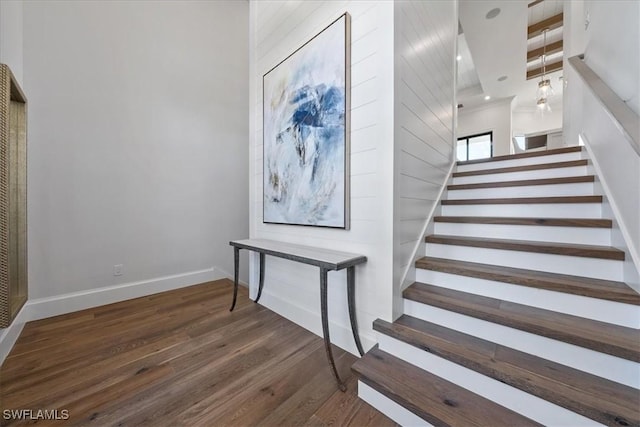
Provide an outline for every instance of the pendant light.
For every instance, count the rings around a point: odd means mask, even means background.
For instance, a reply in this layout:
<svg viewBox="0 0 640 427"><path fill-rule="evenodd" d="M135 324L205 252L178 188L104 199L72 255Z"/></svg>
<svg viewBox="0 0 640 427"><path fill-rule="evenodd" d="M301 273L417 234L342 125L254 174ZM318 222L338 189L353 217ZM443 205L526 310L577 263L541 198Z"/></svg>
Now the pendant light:
<svg viewBox="0 0 640 427"><path fill-rule="evenodd" d="M538 88L536 94L536 103L539 110L543 112L551 111L548 103L548 99L554 95L554 90L551 84L551 80L547 78L546 73L546 37L548 28L543 30L543 54L541 55L542 73L540 82L538 84Z"/></svg>

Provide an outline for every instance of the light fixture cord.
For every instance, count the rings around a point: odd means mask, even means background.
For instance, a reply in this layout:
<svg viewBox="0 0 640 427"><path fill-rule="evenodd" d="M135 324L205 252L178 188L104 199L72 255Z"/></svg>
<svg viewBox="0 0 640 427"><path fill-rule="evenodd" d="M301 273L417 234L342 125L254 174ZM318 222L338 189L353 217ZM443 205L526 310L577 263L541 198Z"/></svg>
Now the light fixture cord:
<svg viewBox="0 0 640 427"><path fill-rule="evenodd" d="M546 34L548 30L549 29L544 29L543 32L543 45L542 66L542 80L544 81L546 77Z"/></svg>

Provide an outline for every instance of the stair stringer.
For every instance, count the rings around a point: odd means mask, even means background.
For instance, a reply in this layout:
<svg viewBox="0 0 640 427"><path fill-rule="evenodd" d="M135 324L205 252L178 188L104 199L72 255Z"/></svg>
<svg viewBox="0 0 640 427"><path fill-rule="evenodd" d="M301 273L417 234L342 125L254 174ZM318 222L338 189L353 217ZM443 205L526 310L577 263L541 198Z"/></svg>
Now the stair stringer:
<svg viewBox="0 0 640 427"><path fill-rule="evenodd" d="M456 166L456 162L452 161L451 165L447 174L447 177L442 184L435 201L425 221L410 257L408 263L405 267L398 285L400 290L396 293L394 291L394 300L398 295L398 301L394 303L393 316L394 320L402 314L402 302L401 298L402 292L416 280L416 270L415 263L424 253L426 249L426 244L423 237L432 232L434 227L433 218L441 213L441 202L446 195L447 187L452 182L452 175Z"/></svg>
<svg viewBox="0 0 640 427"><path fill-rule="evenodd" d="M624 251L628 254L623 265L624 282L640 293L640 255L635 248L635 246L628 243L633 240L624 222L620 220L621 216L620 211L612 197L612 193L610 188L603 176L601 168L597 160L589 155L589 140L582 134L586 150L583 155L590 161L590 166L592 167L597 178L594 184L595 191L603 195L603 214L613 219L613 227L611 235L612 246ZM640 206L638 206L638 212L640 212Z"/></svg>

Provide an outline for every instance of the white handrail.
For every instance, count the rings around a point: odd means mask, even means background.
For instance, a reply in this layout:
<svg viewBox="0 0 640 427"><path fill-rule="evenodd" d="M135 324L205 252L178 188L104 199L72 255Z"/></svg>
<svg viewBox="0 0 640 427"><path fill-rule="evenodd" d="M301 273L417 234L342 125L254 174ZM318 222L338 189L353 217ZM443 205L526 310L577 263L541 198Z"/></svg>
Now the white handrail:
<svg viewBox="0 0 640 427"><path fill-rule="evenodd" d="M626 104L622 100L584 61L584 55L576 55L567 60L580 76L586 85L605 109L616 125L626 137L627 141L631 144L632 148L640 155L640 117Z"/></svg>

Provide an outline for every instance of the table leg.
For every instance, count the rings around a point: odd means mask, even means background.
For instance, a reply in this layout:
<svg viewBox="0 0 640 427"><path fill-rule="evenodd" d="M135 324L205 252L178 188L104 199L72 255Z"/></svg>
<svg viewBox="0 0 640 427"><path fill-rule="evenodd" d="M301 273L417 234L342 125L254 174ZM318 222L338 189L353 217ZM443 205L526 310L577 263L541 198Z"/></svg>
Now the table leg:
<svg viewBox="0 0 640 427"><path fill-rule="evenodd" d="M364 356L364 353L361 342L359 336L356 316L355 309L355 265L347 268L347 285L348 307L349 314L352 332L354 337L355 343L360 356Z"/></svg>
<svg viewBox="0 0 640 427"><path fill-rule="evenodd" d="M336 368L332 353L329 331L328 318L328 306L327 302L328 298L327 293L327 276L328 270L320 267L320 282L321 304L321 309L322 325L325 348L327 356L339 389L344 392L346 391L346 387L340 378Z"/></svg>
<svg viewBox="0 0 640 427"><path fill-rule="evenodd" d="M259 287L257 296L254 302L258 303L259 299L260 299L264 284L265 264L265 254L261 252L259 258Z"/></svg>
<svg viewBox="0 0 640 427"><path fill-rule="evenodd" d="M239 252L240 248L236 247L234 247L234 284L233 299L231 307L229 311L233 311L235 307L237 298L238 285L239 273Z"/></svg>

